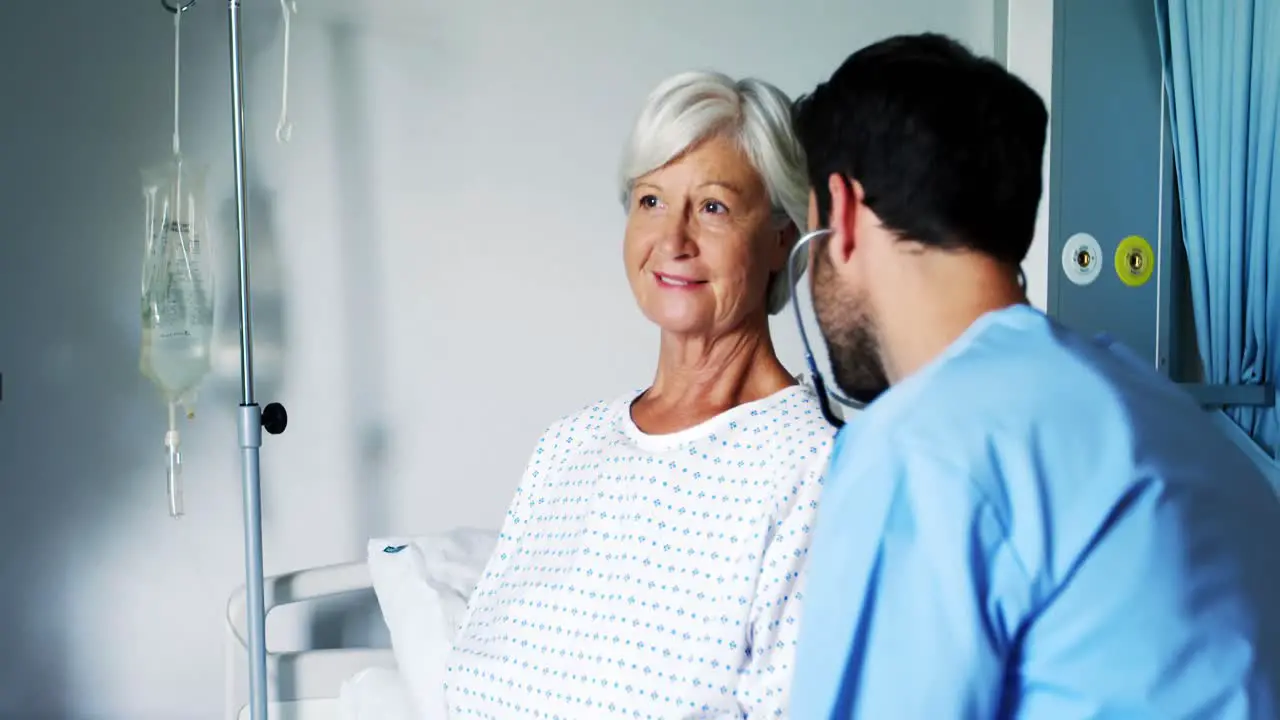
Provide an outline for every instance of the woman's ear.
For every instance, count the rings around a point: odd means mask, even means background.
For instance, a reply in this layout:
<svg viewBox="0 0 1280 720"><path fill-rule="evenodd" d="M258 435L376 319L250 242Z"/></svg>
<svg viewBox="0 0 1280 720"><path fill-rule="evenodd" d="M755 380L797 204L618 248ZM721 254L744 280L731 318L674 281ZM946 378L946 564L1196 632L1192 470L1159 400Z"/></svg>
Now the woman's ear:
<svg viewBox="0 0 1280 720"><path fill-rule="evenodd" d="M800 233L794 222L788 219L775 232L774 252L770 268L772 272L780 272L786 267L791 251L799 237Z"/></svg>

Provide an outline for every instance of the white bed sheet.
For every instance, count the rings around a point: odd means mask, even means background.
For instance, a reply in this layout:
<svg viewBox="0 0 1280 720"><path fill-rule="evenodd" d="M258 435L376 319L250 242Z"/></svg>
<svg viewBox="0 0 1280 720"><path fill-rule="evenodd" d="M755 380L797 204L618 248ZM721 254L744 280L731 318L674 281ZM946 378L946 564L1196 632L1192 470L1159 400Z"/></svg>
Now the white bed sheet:
<svg viewBox="0 0 1280 720"><path fill-rule="evenodd" d="M374 538L368 543L368 566L383 617L389 631L398 670L373 668L362 671L344 682L339 700L344 720L443 720L448 716L442 689L448 656L470 595L497 541L497 531L462 528L444 533L418 537Z"/></svg>

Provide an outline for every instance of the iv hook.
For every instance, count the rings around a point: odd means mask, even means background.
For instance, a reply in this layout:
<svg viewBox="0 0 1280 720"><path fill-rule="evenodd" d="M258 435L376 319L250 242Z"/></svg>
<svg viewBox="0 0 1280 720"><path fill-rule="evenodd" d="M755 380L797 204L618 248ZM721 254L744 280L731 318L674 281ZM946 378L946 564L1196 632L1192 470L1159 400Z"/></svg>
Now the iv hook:
<svg viewBox="0 0 1280 720"><path fill-rule="evenodd" d="M165 10L172 14L176 14L179 12L184 12L192 8L196 4L197 0L189 0L180 6L170 3L169 0L160 0L161 5L163 6Z"/></svg>

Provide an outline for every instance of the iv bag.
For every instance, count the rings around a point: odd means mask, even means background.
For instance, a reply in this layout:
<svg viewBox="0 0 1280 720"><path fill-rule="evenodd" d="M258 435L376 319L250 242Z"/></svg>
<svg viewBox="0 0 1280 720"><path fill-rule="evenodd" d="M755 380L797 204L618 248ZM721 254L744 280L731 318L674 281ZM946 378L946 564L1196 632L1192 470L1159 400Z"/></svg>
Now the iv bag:
<svg viewBox="0 0 1280 720"><path fill-rule="evenodd" d="M196 391L211 368L211 350L214 328L214 269L204 201L204 168L191 168L178 154L166 164L142 171L145 218L144 254L141 290L141 372L155 383L169 407L169 429L166 435L170 512L175 518L183 513L180 482L181 462L176 416L180 406L189 417L193 412Z"/></svg>

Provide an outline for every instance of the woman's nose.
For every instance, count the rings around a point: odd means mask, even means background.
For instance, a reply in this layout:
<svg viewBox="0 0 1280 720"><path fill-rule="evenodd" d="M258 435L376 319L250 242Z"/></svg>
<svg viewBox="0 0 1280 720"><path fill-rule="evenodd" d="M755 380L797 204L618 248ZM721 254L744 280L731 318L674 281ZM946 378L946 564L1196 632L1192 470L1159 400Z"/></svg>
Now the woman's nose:
<svg viewBox="0 0 1280 720"><path fill-rule="evenodd" d="M688 257L696 254L696 245L690 219L686 213L678 212L669 214L667 221L661 229L658 244L659 249L665 254L671 257Z"/></svg>

